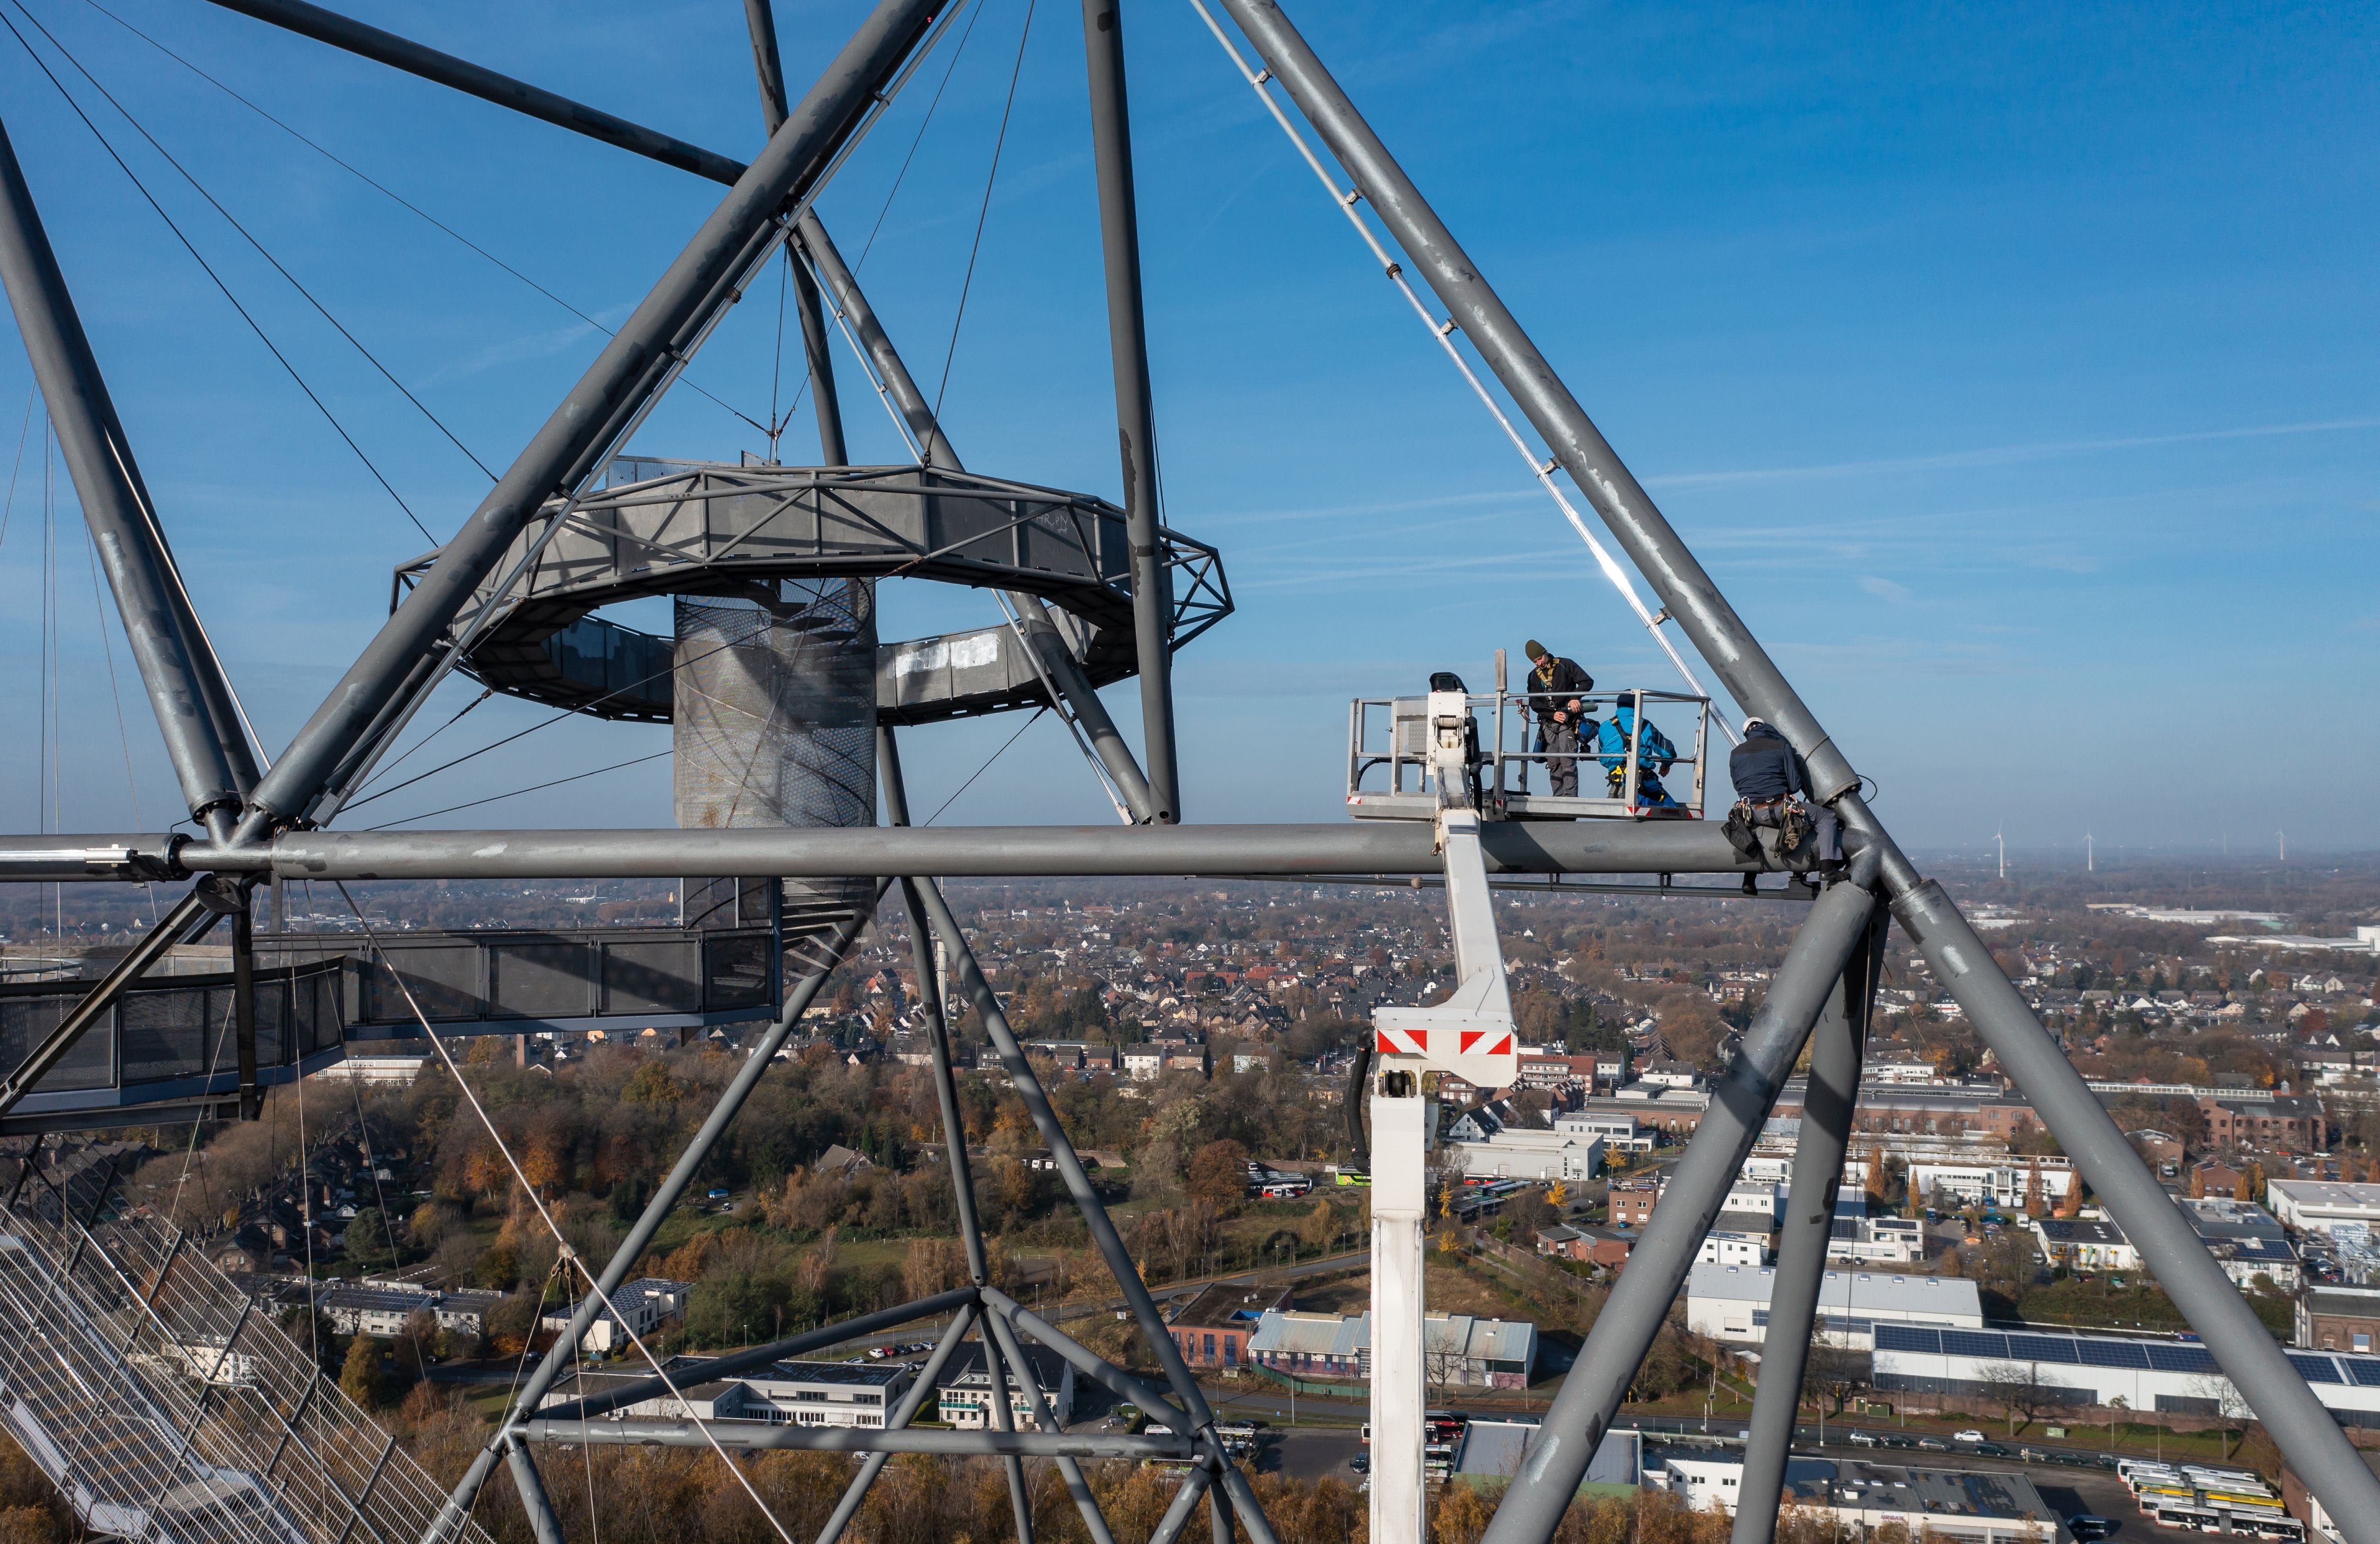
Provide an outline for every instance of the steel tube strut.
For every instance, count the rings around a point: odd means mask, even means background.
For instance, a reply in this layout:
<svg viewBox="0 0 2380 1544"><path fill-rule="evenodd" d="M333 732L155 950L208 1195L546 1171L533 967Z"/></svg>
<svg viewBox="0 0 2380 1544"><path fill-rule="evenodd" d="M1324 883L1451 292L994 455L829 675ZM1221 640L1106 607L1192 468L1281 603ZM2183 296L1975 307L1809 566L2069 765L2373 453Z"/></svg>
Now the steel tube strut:
<svg viewBox="0 0 2380 1544"><path fill-rule="evenodd" d="M1219 1459L1221 1448L1213 1432L1214 1416L1085 1171L1070 1139L1009 1027L1004 1013L937 885L922 880L917 888L963 987L1078 1210L1187 1417L1186 1429ZM1225 1465L1220 1478L1230 1490L1255 1544L1277 1544L1250 1488L1235 1468ZM996 1295L987 1288L985 1301L993 1304ZM1023 1328L1022 1314L1010 1315Z"/></svg>
<svg viewBox="0 0 2380 1544"><path fill-rule="evenodd" d="M1935 881L1928 880L1896 903L1893 913L2010 1076L2027 1096L2089 1185L2310 1489L2321 1498L2351 1544L2380 1541L2380 1489L2330 1413L2325 1408L2109 1116L2000 970L1984 942Z"/></svg>
<svg viewBox="0 0 2380 1544"><path fill-rule="evenodd" d="M822 466L847 466L848 456L833 381L832 357L817 286L807 265L787 255L820 441ZM767 131L773 135L789 113L771 0L746 0L746 10ZM778 425L771 424L772 445Z"/></svg>
<svg viewBox="0 0 2380 1544"><path fill-rule="evenodd" d="M1197 1469L1184 1477L1175 1497L1150 1537L1148 1544L1173 1544L1195 1511L1198 1500L1211 1490L1212 1476L1206 1469Z"/></svg>
<svg viewBox="0 0 2380 1544"><path fill-rule="evenodd" d="M1145 758L1154 821L1172 823L1182 816L1171 675L1171 622L1173 611L1171 575L1158 550L1159 506L1153 402L1148 366L1120 0L1082 0L1087 62L1130 567Z"/></svg>
<svg viewBox="0 0 2380 1544"><path fill-rule="evenodd" d="M1490 1538L1549 1540L1641 1362L1685 1283L1691 1265L1815 1022L1865 935L1877 902L1855 881L1836 885L1819 897L1784 959L1731 1064L1715 1088L1711 1102L1637 1245L1490 1525Z"/></svg>
<svg viewBox="0 0 2380 1544"><path fill-rule="evenodd" d="M1871 857L1895 912L1983 1035L2126 1230L2142 1229L2143 1255L2313 1489L2357 1544L2380 1544L2380 1480L2374 1477L2215 1266L2082 1083L1991 962L1987 950L1937 887L1924 880L1860 797L1856 773L1469 259L1273 0L1222 1L1372 206L1740 705L1777 727L1808 761L1816 791L1844 820L1848 846ZM1526 1497L1517 1486L1491 1525L1483 1544L1530 1544L1548 1538L1569 1493Z"/></svg>
<svg viewBox="0 0 2380 1544"><path fill-rule="evenodd" d="M1178 1461L1192 1455L1187 1438L1115 1434L791 1426L759 1421L629 1419L580 1422L531 1421L519 1429L523 1441L540 1443L708 1447L712 1439L728 1449L934 1454L965 1456L1128 1458Z"/></svg>
<svg viewBox="0 0 2380 1544"><path fill-rule="evenodd" d="M1810 1345L1815 1330L1838 1195L1849 1143L1888 918L1879 907L1813 1028L1808 1078L1770 1302L1768 1320L1731 1538L1733 1544L1767 1544L1773 1537Z"/></svg>
<svg viewBox="0 0 2380 1544"><path fill-rule="evenodd" d="M997 1341L1002 1356L1025 1395L1038 1429L1055 1431L1059 1429L1012 1329L1000 1315L987 1315L985 1324L989 1339ZM1056 1458L1056 1468L1083 1521L1092 1544L1115 1544L1112 1535L1075 1456L1068 1455Z"/></svg>
<svg viewBox="0 0 2380 1544"><path fill-rule="evenodd" d="M516 1439L505 1444L506 1460L532 1530L535 1544L566 1544L565 1537L554 1513L551 1498L533 1460L523 1442Z"/></svg>
<svg viewBox="0 0 2380 1544"><path fill-rule="evenodd" d="M919 1370L917 1377L886 1421L886 1430L905 1429L926 1399L931 1396L951 1357L963 1342L968 1327L978 1316L978 1310L965 1307L955 1314L952 1323ZM817 1544L835 1544L862 1503L868 1489L891 1455L875 1452L866 1456L837 1506L819 1533Z"/></svg>
<svg viewBox="0 0 2380 1544"><path fill-rule="evenodd" d="M670 877L687 873L751 877L934 874L944 876L1441 874L1429 822L1382 821L1326 824L1061 827L437 832L291 832L250 847L187 843L176 855L186 869L331 880L494 877ZM1756 871L1728 845L1718 821L1506 822L1485 825L1480 836L1490 873L1730 873Z"/></svg>
<svg viewBox="0 0 2380 1544"><path fill-rule="evenodd" d="M977 1298L973 1288L958 1288L937 1295L826 1325L804 1333L713 1358L701 1360L674 1380L680 1390L700 1383L732 1377L849 1340L917 1320L966 1310ZM671 1383L656 1376L587 1398L537 1411L539 1418L560 1423L600 1417L624 1407L669 1395Z"/></svg>
<svg viewBox="0 0 2380 1544"><path fill-rule="evenodd" d="M1438 297L1737 701L1778 728L1808 761L1818 796L1828 802L1859 781L1785 678L1482 274L1274 0L1221 1Z"/></svg>
<svg viewBox="0 0 2380 1544"><path fill-rule="evenodd" d="M219 6L662 163L732 187L746 169L744 164L300 0L212 0Z"/></svg>
<svg viewBox="0 0 2380 1544"><path fill-rule="evenodd" d="M161 524L5 128L0 126L0 270L42 396L188 809L219 839L229 834L237 807L256 779L257 767L237 719L229 687L191 609Z"/></svg>
<svg viewBox="0 0 2380 1544"><path fill-rule="evenodd" d="M927 465L965 470L932 407L908 371L814 211L805 211L796 226L796 241L817 266L819 279L872 365ZM1018 616L1026 638L1137 821L1151 820L1148 783L1039 598L1018 591L1003 591Z"/></svg>
<svg viewBox="0 0 2380 1544"><path fill-rule="evenodd" d="M876 8L589 370L397 609L251 795L242 837L252 841L310 803L391 698L407 671L437 640L545 501L583 477L625 418L663 381L710 316L734 298L724 286L788 200L807 191L932 19L939 0L880 0Z"/></svg>
<svg viewBox="0 0 2380 1544"><path fill-rule="evenodd" d="M523 1413L536 1410L563 1370L573 1361L577 1345L601 1307L620 1286L766 1070L832 972L832 967L807 977L787 997L776 1021L763 1034L607 1264L597 1278L598 1290L583 1294L568 1325L521 1387L504 1420L458 1483L423 1537L422 1544L441 1544L459 1525L491 1471L505 1434ZM837 963L856 939L867 920L865 913L850 917L835 932L827 954Z"/></svg>

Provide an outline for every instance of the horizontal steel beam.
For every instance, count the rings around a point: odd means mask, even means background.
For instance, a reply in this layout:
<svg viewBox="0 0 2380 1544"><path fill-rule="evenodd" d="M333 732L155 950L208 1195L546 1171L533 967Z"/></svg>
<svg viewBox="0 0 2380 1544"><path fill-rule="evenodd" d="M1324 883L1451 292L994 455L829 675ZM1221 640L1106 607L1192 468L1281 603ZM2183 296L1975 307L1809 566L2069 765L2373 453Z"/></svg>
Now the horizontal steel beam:
<svg viewBox="0 0 2380 1544"><path fill-rule="evenodd" d="M1187 1435L1150 1437L1120 1434L1013 1432L910 1428L898 1429L790 1426L754 1421L624 1419L584 1422L531 1421L517 1429L524 1441L546 1443L707 1447L712 1444L734 1450L786 1450L978 1456L1114 1458L1189 1461L1193 1455Z"/></svg>
<svg viewBox="0 0 2380 1544"><path fill-rule="evenodd" d="M919 1319L933 1319L975 1304L977 1290L965 1286L930 1297L832 1324L806 1333L686 1367L674 1380L679 1389L750 1371L856 1337L890 1330ZM601 1416L625 1406L669 1395L672 1382L655 1377L536 1413L547 1423L573 1422Z"/></svg>
<svg viewBox="0 0 2380 1544"><path fill-rule="evenodd" d="M1150 828L1035 826L936 828L413 832L290 832L249 846L188 841L175 851L179 864L189 871L261 872L319 880L469 878L675 878L691 873L723 877L1183 875L1435 874L1441 871L1433 826L1424 821L1372 821L1340 824L1207 825ZM1489 871L1510 873L1733 873L1757 870L1729 845L1717 821L1492 822L1481 832Z"/></svg>

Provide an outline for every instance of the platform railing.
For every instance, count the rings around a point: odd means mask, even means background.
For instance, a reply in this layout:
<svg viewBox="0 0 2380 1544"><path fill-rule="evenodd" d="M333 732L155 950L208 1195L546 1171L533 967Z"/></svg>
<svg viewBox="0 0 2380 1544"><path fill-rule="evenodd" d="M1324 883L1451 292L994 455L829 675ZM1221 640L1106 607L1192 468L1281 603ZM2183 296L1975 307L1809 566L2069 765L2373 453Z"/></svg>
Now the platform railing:
<svg viewBox="0 0 2380 1544"><path fill-rule="evenodd" d="M1675 692L1632 689L1580 694L1581 745L1575 753L1536 748L1542 725L1530 694L1505 692L1465 697L1479 744L1474 772L1480 805L1493 817L1511 819L1699 819L1703 817L1710 731L1710 699ZM1359 818L1427 818L1437 806L1426 695L1353 699L1349 727L1346 793L1349 812ZM1648 723L1665 735L1677 751L1666 771L1650 763L1642 725ZM1564 763L1576 767L1576 794L1552 793L1553 768ZM1624 703L1636 732L1614 734L1607 746L1601 732Z"/></svg>

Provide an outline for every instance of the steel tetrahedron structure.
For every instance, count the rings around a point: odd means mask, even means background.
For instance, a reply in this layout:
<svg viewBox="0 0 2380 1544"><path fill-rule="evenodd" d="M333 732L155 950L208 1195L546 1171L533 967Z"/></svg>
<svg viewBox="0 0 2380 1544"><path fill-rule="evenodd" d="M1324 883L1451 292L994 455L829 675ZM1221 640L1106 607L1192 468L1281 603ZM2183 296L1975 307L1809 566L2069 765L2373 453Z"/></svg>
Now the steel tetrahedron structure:
<svg viewBox="0 0 2380 1544"><path fill-rule="evenodd" d="M1463 976L1456 1002L1384 1016L1370 1079L1378 1156L1427 1140L1421 1072L1510 1055L1510 1016L1488 892L1491 876L1749 875L1813 861L1773 844L1747 856L1715 823L1649 807L1630 752L1623 798L1592 811L1508 800L1459 682L1435 683L1415 721L1429 796L1342 825L1184 822L1170 663L1232 608L1219 553L1160 521L1121 0L1082 0L1123 503L967 470L831 237L814 201L948 30L965 0L883 0L797 97L783 73L769 0L746 0L768 141L748 164L298 0L214 0L225 7L722 184L725 194L494 486L436 550L397 576L395 602L369 644L278 755L263 754L194 605L20 167L0 132L0 270L195 833L0 836L0 881L187 883L188 892L106 978L26 1000L0 1023L0 1137L255 1114L262 1091L340 1055L346 1011L415 1031L444 1060L433 993L463 991L366 928L367 956L345 998L319 967L274 953L249 919L261 887L286 880L674 878L686 886L685 966L656 967L633 940L580 942L578 999L482 1006L478 1028L514 1032L618 1009L752 1023L746 1061L608 1261L565 1257L585 1290L451 1494L440 1496L161 1222L111 1201L110 1178L22 1163L0 1218L0 1291L25 1328L0 1368L8 1422L94 1530L133 1538L443 1544L476 1537L471 1509L504 1466L543 1544L563 1544L536 1458L540 1445L644 1442L731 1450L800 1447L865 1454L820 1539L832 1544L892 1453L996 1457L1005 1465L1020 1542L1031 1538L1025 1463L1054 1462L1095 1544L1114 1544L1081 1463L1137 1457L1189 1465L1152 1544L1172 1544L1204 1499L1219 1543L1273 1543L1255 1492L1089 1179L938 879L1071 875L1443 877ZM1897 921L2071 1158L2310 1489L2354 1544L2380 1544L2380 1487L1939 885L1897 845L1837 746L1334 78L1273 0L1188 0L1707 707L1677 636L1744 711L1778 729L1843 828L1848 864L1812 894L1804 919L1664 1196L1488 1525L1487 1544L1548 1544L1795 1063L1812 1070L1753 1419L1737 1544L1772 1534L1887 930ZM555 1403L557 1382L673 1208L879 906L906 913L968 1284L934 1297L731 1355L705 1365L722 1377L923 1316L951 1316L922 1375L878 1430L617 1416L680 1392L668 1369L598 1398ZM336 823L438 686L457 671L496 691L588 714L677 726L680 830L354 831ZM1116 1368L993 1285L976 1214L942 981L980 1022L1162 1377ZM626 453L629 439L766 263L790 269L817 403L818 466L660 461ZM1055 711L1123 817L1111 828L912 826L897 736L945 719L1026 707ZM876 638L872 583L894 574L992 591L1005 623L891 644ZM1167 1429L1152 1436L1053 1428L1026 1357L1026 1342L1051 1351ZM830 353L834 335L892 411L913 459L889 468L849 466ZM938 1374L971 1334L980 1340L993 1390L980 1432L913 1428ZM176 944L227 923L234 960L181 1021L145 974ZM1419 1192L1383 1172L1399 1313L1419 1314ZM1375 1502L1376 1544L1419 1544L1418 1465ZM594 614L617 599L679 601L672 638L633 633ZM139 1079L89 1049L139 1030L174 1052ZM1141 754L1136 757L1097 690L1136 680ZM1555 478L1560 472L1651 590L1651 613ZM1014 1430L1009 1379L1040 1429Z"/></svg>

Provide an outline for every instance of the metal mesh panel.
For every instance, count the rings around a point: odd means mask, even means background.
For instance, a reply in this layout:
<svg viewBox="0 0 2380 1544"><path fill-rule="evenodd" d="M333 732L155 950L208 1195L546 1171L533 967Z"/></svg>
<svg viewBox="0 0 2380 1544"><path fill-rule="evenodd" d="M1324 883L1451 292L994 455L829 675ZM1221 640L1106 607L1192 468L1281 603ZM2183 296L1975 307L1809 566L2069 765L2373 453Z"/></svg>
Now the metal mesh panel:
<svg viewBox="0 0 2380 1544"><path fill-rule="evenodd" d="M566 941L502 944L490 950L491 1017L521 1016L542 1019L583 1016L590 1011L593 951L589 944Z"/></svg>
<svg viewBox="0 0 2380 1544"><path fill-rule="evenodd" d="M614 1015L643 1013L696 1013L703 1007L698 939L665 936L648 941L619 941L603 945L602 1012Z"/></svg>
<svg viewBox="0 0 2380 1544"><path fill-rule="evenodd" d="M21 995L0 996L0 1064L17 1067L57 1025L89 983L67 983L63 990L52 983ZM36 1086L38 1091L108 1088L114 1081L115 1033L113 1014L86 1031L56 1067Z"/></svg>
<svg viewBox="0 0 2380 1544"><path fill-rule="evenodd" d="M822 578L782 581L739 597L677 597L674 791L677 824L686 829L866 826L875 823L876 597L870 581ZM856 911L872 908L873 881L853 878L788 880L783 883L788 947ZM686 894L715 908L718 900L705 881L690 880Z"/></svg>
<svg viewBox="0 0 2380 1544"><path fill-rule="evenodd" d="M128 991L122 1000L123 1081L128 1083L194 1076L206 1070L208 1052L217 1028L228 1032L231 992L167 988L160 990Z"/></svg>
<svg viewBox="0 0 2380 1544"><path fill-rule="evenodd" d="M481 1007L478 988L479 951L475 945L391 949L389 961L403 978L402 989L388 967L373 959L363 966L362 1022L382 1024L411 1022L416 1003L424 1016L434 1021L472 1019L480 1016ZM414 1004L407 1003L409 991Z"/></svg>

